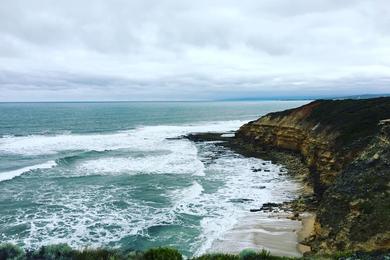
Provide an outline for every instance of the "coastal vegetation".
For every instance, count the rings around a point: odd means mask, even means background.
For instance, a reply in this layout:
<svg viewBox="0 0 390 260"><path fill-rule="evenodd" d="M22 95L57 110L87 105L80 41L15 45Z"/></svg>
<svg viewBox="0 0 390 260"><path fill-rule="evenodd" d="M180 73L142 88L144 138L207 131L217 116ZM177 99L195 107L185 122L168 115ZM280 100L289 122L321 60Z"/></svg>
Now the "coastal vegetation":
<svg viewBox="0 0 390 260"><path fill-rule="evenodd" d="M187 259L176 249L167 247L153 248L144 252L138 251L125 251L118 249L88 249L78 250L72 249L68 244L61 244L45 246L35 250L31 249L24 250L15 244L0 244L0 259L3 260L88 260L176 260ZM339 252L332 254L316 256L311 256L296 258L273 256L269 252L264 250L257 252L250 250L243 250L240 254L236 255L230 254L205 254L198 257L188 258L194 260L324 260L329 259L350 260L381 259L390 260L390 251L364 252Z"/></svg>

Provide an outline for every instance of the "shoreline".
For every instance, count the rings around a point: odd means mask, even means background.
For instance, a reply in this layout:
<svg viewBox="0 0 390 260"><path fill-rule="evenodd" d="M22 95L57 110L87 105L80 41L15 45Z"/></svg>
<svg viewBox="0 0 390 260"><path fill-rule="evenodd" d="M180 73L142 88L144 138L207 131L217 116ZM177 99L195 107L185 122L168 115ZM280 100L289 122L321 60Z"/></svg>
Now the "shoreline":
<svg viewBox="0 0 390 260"><path fill-rule="evenodd" d="M244 249L252 249L256 251L260 251L264 249L277 256L300 257L311 252L311 247L304 242L314 233L315 216L314 211L316 201L313 197L314 192L307 179L309 170L303 163L297 154L281 151L275 149L264 151L258 151L254 152L240 144L234 143L234 132L228 133L194 133L183 137L195 142L218 142L218 144L246 157L253 157L265 160L270 160L276 163L281 164L287 168L288 174L297 180L301 186L298 194L298 198L294 200L259 210L261 212L248 212L232 229L227 231L222 237L215 240L207 251L209 253L224 253L237 254Z"/></svg>
<svg viewBox="0 0 390 260"><path fill-rule="evenodd" d="M225 233L224 235L213 242L211 247L208 251L208 253L221 253L238 254L245 249L250 249L256 251L260 251L264 249L268 251L273 255L277 256L300 257L302 256L298 249L297 243L298 239L297 232L301 225L301 221L289 219L287 213L280 213L277 215L263 213L259 214L253 213L248 213L230 230Z"/></svg>
<svg viewBox="0 0 390 260"><path fill-rule="evenodd" d="M302 217L296 219L292 218L291 213L285 212L280 212L268 214L264 213L260 214L248 214L241 219L244 221L239 221L231 230L227 231L224 235L213 242L207 253L219 253L238 254L245 249L250 249L256 251L267 250L273 255L277 256L294 257L301 257L312 250L310 247L304 244L304 240L310 237L314 229L314 224L315 218L314 214L307 212L302 213Z"/></svg>

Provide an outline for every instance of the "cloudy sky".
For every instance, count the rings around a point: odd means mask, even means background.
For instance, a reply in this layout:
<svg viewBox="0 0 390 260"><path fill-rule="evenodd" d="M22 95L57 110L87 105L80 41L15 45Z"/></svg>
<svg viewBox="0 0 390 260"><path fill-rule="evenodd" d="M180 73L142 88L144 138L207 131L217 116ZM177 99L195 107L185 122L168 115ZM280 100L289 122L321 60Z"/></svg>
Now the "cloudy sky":
<svg viewBox="0 0 390 260"><path fill-rule="evenodd" d="M97 0L91 1L69 0L0 0L0 101L111 100L195 100L249 97L283 97L305 95L342 95L390 92L390 0L212 0Z"/></svg>

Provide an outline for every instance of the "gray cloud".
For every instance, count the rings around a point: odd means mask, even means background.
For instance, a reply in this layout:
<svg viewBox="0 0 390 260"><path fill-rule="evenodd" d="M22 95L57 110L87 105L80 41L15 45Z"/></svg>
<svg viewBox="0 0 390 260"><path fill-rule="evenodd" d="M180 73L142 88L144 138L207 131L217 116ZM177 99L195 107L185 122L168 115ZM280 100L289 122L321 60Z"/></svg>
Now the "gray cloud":
<svg viewBox="0 0 390 260"><path fill-rule="evenodd" d="M228 98L243 96L274 96L376 93L390 92L390 6L386 0L365 1L361 0L340 1L336 0L261 0L236 1L228 0L205 1L153 0L136 1L114 0L97 0L92 3L74 0L60 1L39 0L35 1L5 0L0 5L0 101L37 100L114 100L205 99Z"/></svg>

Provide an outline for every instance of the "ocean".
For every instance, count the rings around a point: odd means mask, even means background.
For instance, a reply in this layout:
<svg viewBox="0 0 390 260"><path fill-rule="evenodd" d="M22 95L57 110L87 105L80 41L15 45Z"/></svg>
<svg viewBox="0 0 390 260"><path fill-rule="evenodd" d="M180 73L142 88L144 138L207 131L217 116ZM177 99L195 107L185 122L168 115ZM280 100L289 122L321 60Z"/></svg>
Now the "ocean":
<svg viewBox="0 0 390 260"><path fill-rule="evenodd" d="M252 208L259 208L265 202L282 202L296 197L297 183L286 175L283 166L259 159L244 157L211 142L196 143L177 137L194 132L232 132L243 124L267 113L299 106L308 102L304 101L255 101L249 102L138 102L98 103L0 103L0 241L15 243L30 249L49 244L66 243L76 248L95 247L112 247L141 250L159 246L169 246L177 248L186 256L198 255L207 251L213 242L234 226Z"/></svg>

